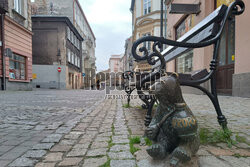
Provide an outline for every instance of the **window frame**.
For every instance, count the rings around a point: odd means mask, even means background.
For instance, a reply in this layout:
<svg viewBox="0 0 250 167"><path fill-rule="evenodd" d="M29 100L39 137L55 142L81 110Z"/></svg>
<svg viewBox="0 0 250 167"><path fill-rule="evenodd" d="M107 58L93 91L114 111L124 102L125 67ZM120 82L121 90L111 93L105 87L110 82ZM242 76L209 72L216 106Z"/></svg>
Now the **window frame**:
<svg viewBox="0 0 250 167"><path fill-rule="evenodd" d="M152 4L151 0L142 0L143 5L142 3L143 7L143 15L145 15L151 13L152 9Z"/></svg>
<svg viewBox="0 0 250 167"><path fill-rule="evenodd" d="M11 63L12 60L14 63L19 63L19 68L18 70L20 71L20 75L18 79L14 73L15 77L16 78L11 78L10 74L9 77L11 80L18 80L23 81L27 80L27 57L16 53L13 53L12 57L9 58L9 64L12 64ZM21 78L21 72L22 70L21 65L22 63L24 67L23 71L24 69L24 79ZM23 61L21 61L16 59L15 60L16 56L21 57L25 60ZM11 68L10 70L11 65L10 65L9 66L9 75L11 72L10 73ZM15 70L17 69L12 69Z"/></svg>
<svg viewBox="0 0 250 167"><path fill-rule="evenodd" d="M22 0L14 0L14 10L18 13L22 15L22 10L23 12L22 5Z"/></svg>
<svg viewBox="0 0 250 167"><path fill-rule="evenodd" d="M186 57L190 56L190 54L192 54L191 61L191 71L187 70L186 72L185 68L183 69L185 70L181 73L185 73L193 71L193 61L194 53L194 49L191 49L183 53L175 59L175 71L178 73L180 73L179 69L179 65L178 60L179 60ZM183 34L180 36L178 36L179 33L177 32L179 27L182 25L185 25L186 26L186 22L191 21L193 16L191 15L187 15L178 23L180 24L176 25L174 29L175 29L175 40L178 40L180 38L189 31L193 28L193 22L191 22L191 26L189 28L188 26L188 31L187 31ZM190 63L185 61L187 60L185 58L184 66L185 67L187 63ZM183 29L187 29L187 27L183 27L185 28ZM190 16L191 18L189 18ZM186 19L190 19L188 20ZM187 56L184 56L185 55Z"/></svg>
<svg viewBox="0 0 250 167"><path fill-rule="evenodd" d="M67 49L67 60L70 64L71 55L71 53L70 49Z"/></svg>

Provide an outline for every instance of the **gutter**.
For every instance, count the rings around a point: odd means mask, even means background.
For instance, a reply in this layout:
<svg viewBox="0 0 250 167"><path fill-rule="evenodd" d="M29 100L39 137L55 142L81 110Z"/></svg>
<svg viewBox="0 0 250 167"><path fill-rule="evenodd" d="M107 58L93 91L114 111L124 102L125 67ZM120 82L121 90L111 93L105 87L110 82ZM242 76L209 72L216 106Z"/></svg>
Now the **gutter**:
<svg viewBox="0 0 250 167"><path fill-rule="evenodd" d="M2 79L1 86L2 90L6 90L6 72L5 57L5 45L4 30L4 22L5 14L1 14L1 38L2 44L1 48L2 64Z"/></svg>

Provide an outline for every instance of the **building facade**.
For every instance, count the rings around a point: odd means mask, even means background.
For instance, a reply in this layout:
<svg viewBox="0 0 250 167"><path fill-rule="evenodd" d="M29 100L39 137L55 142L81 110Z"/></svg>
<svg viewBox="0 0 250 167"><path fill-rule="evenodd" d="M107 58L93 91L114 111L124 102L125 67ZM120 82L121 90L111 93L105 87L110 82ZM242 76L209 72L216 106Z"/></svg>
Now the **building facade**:
<svg viewBox="0 0 250 167"><path fill-rule="evenodd" d="M31 8L31 4L30 0L1 0L0 8L1 14L0 31L1 29L0 38L0 48L1 46L0 55L0 74L1 90L32 90L32 84L31 86L32 76L32 38Z"/></svg>
<svg viewBox="0 0 250 167"><path fill-rule="evenodd" d="M121 84L121 79L122 79L120 74L123 72L124 64L124 55L122 54L120 55L111 55L110 60L109 58L109 63L110 79L110 85L112 86L119 85L120 82Z"/></svg>
<svg viewBox="0 0 250 167"><path fill-rule="evenodd" d="M33 86L37 88L62 89L80 89L82 84L82 43L83 39L80 34L67 17L59 16L37 16L32 16L33 30Z"/></svg>
<svg viewBox="0 0 250 167"><path fill-rule="evenodd" d="M130 10L132 13L132 42L144 36L147 36L151 35L156 36L160 36L160 6L161 8L160 0L132 0L131 2L131 6ZM140 72L146 71L150 71L151 67L148 63L144 62L140 62L138 63L134 63L134 70ZM146 42L145 41L144 46L145 47L149 50L151 49L151 44L150 42Z"/></svg>
<svg viewBox="0 0 250 167"><path fill-rule="evenodd" d="M249 1L243 0L246 5L246 11L241 15L236 17L229 20L225 28L225 30L222 36L221 45L219 53L218 68L216 73L217 85L217 89L220 94L227 95L232 95L246 97L250 97L250 67L249 65L250 59L247 53L248 44L250 40L250 37L245 34L249 34L249 30L246 25L248 19L250 14L250 5ZM180 37L191 29L222 4L228 5L235 0L168 0L166 3L168 9L167 14L167 38L174 40L178 40ZM213 46L203 48L195 49L185 53L176 59L168 63L167 64L167 71L175 71L181 73L187 73L198 70L205 69L203 68L209 69L209 64L212 59L213 51ZM196 14L171 14L169 9L172 3L187 4L200 4L200 13ZM209 84L206 85L209 87Z"/></svg>
<svg viewBox="0 0 250 167"><path fill-rule="evenodd" d="M32 14L35 15L55 15L64 16L68 17L73 24L81 35L84 40L82 43L82 72L86 76L81 78L82 81L83 79L82 86L83 87L89 87L91 83L91 80L93 80L95 76L96 68L95 62L96 60L95 55L96 39L94 34L90 26L84 13L78 0L35 0L32 4Z"/></svg>
<svg viewBox="0 0 250 167"><path fill-rule="evenodd" d="M133 64L134 60L131 52L132 46L132 37L128 38L125 42L125 46L124 49L125 47L124 60L124 71L130 71L134 69L133 66Z"/></svg>

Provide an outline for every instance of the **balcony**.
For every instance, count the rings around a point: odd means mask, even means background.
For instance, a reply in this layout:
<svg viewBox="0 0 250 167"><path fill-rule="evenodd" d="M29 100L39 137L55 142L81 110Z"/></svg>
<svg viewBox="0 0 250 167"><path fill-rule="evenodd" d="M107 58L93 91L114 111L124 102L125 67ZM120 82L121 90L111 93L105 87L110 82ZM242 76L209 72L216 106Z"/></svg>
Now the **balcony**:
<svg viewBox="0 0 250 167"><path fill-rule="evenodd" d="M0 0L0 14L4 14L4 13L8 12L8 0Z"/></svg>

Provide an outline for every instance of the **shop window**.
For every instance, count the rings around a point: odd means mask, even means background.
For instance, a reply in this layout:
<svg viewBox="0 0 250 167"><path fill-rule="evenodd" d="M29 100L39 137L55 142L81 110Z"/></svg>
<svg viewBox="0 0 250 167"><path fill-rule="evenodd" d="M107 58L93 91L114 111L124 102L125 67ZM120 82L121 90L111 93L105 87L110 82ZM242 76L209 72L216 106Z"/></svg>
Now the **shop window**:
<svg viewBox="0 0 250 167"><path fill-rule="evenodd" d="M9 75L11 79L20 80L26 80L26 58L22 56L15 54L14 54L10 57L9 62Z"/></svg>
<svg viewBox="0 0 250 167"><path fill-rule="evenodd" d="M183 73L190 72L193 70L193 50L190 51L186 53L185 53L181 56L176 59L177 68L177 72L179 73Z"/></svg>
<svg viewBox="0 0 250 167"><path fill-rule="evenodd" d="M193 69L193 50L191 50L183 54L176 59L176 72L181 73L191 72ZM188 15L176 28L176 37L175 35L176 40L177 40L190 30L194 27L193 20L194 15Z"/></svg>
<svg viewBox="0 0 250 167"><path fill-rule="evenodd" d="M143 0L143 13L144 15L150 13L151 11L151 0Z"/></svg>

